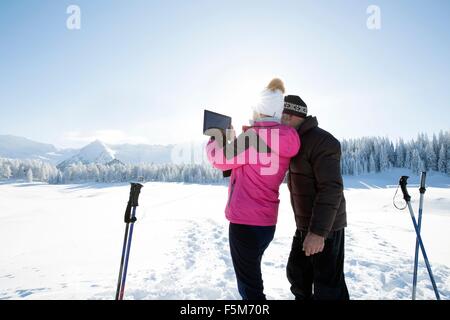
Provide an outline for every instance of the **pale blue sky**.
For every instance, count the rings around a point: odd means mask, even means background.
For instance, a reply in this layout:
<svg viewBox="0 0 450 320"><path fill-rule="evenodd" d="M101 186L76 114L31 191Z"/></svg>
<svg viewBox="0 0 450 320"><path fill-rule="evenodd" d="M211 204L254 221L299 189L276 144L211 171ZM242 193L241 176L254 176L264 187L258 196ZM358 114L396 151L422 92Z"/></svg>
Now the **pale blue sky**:
<svg viewBox="0 0 450 320"><path fill-rule="evenodd" d="M309 106L310 113L318 116L320 125L340 138L374 135L411 138L419 132L431 133L450 128L450 2L446 0L420 1L366 1L362 0L308 1L166 1L131 0L127 1L95 0L47 1L41 0L2 0L0 4L0 134L14 134L64 147L79 147L95 137L111 142L139 142L164 144L201 139L202 109L207 108L232 115L237 128L249 117L252 99L274 75L284 79L289 94L299 94ZM71 31L66 28L66 7L75 3L81 7L81 30ZM368 30L366 9L371 3L381 7L381 30Z"/></svg>

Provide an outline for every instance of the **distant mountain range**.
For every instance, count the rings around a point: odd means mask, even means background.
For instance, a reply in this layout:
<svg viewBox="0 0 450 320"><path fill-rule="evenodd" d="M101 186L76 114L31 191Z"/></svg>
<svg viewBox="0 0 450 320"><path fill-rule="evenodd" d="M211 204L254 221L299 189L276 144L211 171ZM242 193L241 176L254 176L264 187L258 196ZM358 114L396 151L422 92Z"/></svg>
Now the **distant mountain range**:
<svg viewBox="0 0 450 320"><path fill-rule="evenodd" d="M45 144L21 137L9 135L0 135L0 157L15 159L38 159L43 161L47 161L61 168L74 163L84 163L82 164L95 163L109 164L116 163L134 164L147 163L154 163L158 164L171 162L171 155L174 145L147 145L143 144L135 145L130 144L108 145L98 140L91 143L80 149L59 149L50 144Z"/></svg>
<svg viewBox="0 0 450 320"><path fill-rule="evenodd" d="M82 163L83 164L97 163L100 164L112 164L113 161L121 163L122 162L114 157L115 152L113 151L98 139L79 150L79 152L73 156L57 165L58 169L63 169L68 166L72 164Z"/></svg>
<svg viewBox="0 0 450 320"><path fill-rule="evenodd" d="M75 149L58 149L54 146L50 144L46 144L34 141L21 137L9 135L0 135L0 157L15 159L38 159L56 164L75 155L79 151Z"/></svg>

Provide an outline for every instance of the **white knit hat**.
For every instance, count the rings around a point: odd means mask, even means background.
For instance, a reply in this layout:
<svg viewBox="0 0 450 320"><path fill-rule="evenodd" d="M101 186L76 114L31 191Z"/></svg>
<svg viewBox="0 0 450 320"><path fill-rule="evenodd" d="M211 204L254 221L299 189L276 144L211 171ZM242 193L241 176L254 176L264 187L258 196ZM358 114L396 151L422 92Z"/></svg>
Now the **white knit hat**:
<svg viewBox="0 0 450 320"><path fill-rule="evenodd" d="M258 103L252 107L253 111L257 112L257 113L273 117L280 119L281 118L284 106L284 95L285 89L282 80L275 78L269 84L266 89L261 92Z"/></svg>

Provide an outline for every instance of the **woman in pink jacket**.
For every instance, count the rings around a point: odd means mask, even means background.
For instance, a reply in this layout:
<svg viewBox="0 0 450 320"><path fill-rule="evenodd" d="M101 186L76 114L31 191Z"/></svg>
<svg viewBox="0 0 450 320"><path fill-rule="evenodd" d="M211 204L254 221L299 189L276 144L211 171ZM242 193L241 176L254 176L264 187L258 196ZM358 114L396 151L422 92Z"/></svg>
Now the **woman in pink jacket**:
<svg viewBox="0 0 450 320"><path fill-rule="evenodd" d="M299 136L294 129L280 123L284 102L284 86L282 81L278 79L273 79L262 93L260 101L253 109L253 119L250 127L244 127L243 133L229 143L222 133L209 141L206 148L208 158L213 166L223 171L231 170L230 184L228 190L228 199L225 210L226 218L230 221L229 232L230 251L236 275L239 293L244 300L265 300L261 270L261 260L264 252L272 240L274 236L278 213L279 199L279 188L284 178L289 165L290 159L298 153L300 146Z"/></svg>

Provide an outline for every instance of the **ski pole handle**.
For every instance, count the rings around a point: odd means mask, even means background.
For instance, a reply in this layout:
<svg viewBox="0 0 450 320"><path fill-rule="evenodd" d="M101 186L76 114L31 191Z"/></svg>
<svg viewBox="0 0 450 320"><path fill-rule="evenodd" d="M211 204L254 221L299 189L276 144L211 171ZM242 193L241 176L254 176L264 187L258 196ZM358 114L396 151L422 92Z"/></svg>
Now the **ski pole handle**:
<svg viewBox="0 0 450 320"><path fill-rule="evenodd" d="M421 194L425 193L426 189L425 184L426 176L426 172L421 172L421 173L420 189L419 190Z"/></svg>
<svg viewBox="0 0 450 320"><path fill-rule="evenodd" d="M131 209L136 207L139 205L138 202L140 191L143 186L142 184L136 183L131 183L130 194L124 217L124 222L127 223L133 223L137 220L135 216L132 215Z"/></svg>
<svg viewBox="0 0 450 320"><path fill-rule="evenodd" d="M411 196L408 194L407 187L407 179L410 177L406 176L402 176L399 181L399 184L402 191L403 195L405 201L408 202L411 200Z"/></svg>
<svg viewBox="0 0 450 320"><path fill-rule="evenodd" d="M130 197L129 201L130 201L132 207L134 207L138 206L138 201L140 193L140 191L143 186L142 184L138 183L131 183Z"/></svg>

